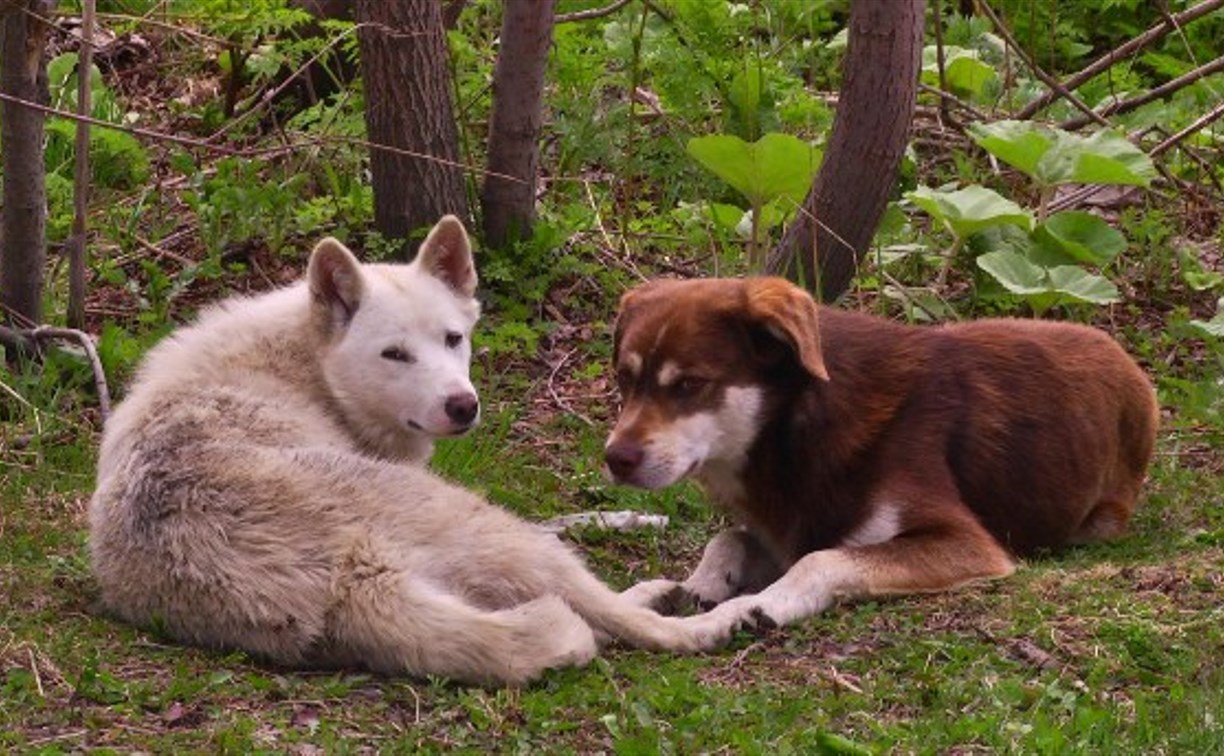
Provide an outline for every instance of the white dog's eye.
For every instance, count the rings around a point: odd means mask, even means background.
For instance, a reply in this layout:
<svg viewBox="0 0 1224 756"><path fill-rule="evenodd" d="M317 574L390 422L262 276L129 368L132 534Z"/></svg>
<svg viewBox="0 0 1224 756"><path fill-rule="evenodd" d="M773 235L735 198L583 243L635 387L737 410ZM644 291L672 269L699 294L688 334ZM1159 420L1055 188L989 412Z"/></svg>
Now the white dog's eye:
<svg viewBox="0 0 1224 756"><path fill-rule="evenodd" d="M399 362L412 363L414 359L411 354L397 347L387 347L381 353L381 358Z"/></svg>
<svg viewBox="0 0 1224 756"><path fill-rule="evenodd" d="M463 337L461 333L452 331L446 333L445 340L446 347L453 349L458 347L463 342Z"/></svg>

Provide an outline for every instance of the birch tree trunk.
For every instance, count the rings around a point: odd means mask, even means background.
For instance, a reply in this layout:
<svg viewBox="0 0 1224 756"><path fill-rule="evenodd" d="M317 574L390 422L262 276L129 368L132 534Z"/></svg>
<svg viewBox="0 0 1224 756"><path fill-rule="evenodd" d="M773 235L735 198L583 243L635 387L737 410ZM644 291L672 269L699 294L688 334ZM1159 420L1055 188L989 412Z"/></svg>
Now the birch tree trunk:
<svg viewBox="0 0 1224 756"><path fill-rule="evenodd" d="M494 248L504 248L516 241L530 237L535 216L535 196L539 157L539 139L543 123L545 74L552 37L554 10L554 0L505 0L498 54L493 79L493 103L489 129L487 169L481 197L485 243Z"/></svg>
<svg viewBox="0 0 1224 756"><path fill-rule="evenodd" d="M908 139L921 63L925 0L852 0L844 75L832 132L823 162L799 214L767 258L766 269L771 273L793 276L799 266L805 286L824 301L833 301L848 288L885 210Z"/></svg>

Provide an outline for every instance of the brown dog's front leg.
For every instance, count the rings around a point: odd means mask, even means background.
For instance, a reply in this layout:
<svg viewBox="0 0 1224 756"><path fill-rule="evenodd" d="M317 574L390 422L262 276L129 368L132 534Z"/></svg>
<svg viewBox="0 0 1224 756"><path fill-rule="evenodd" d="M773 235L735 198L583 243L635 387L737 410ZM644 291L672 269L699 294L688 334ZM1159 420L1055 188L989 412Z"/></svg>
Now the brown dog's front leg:
<svg viewBox="0 0 1224 756"><path fill-rule="evenodd" d="M689 618L699 636L712 647L727 641L736 630L747 627L787 625L821 612L840 599L945 590L978 580L1004 577L1015 571L1012 559L974 519L956 517L941 527L932 522L924 530L903 533L883 542L870 545L828 549L809 553L794 564L783 576L759 594L742 596L723 602L706 614Z"/></svg>
<svg viewBox="0 0 1224 756"><path fill-rule="evenodd" d="M707 609L728 599L746 593L755 593L770 585L783 574L782 568L760 540L745 528L739 527L720 532L706 546L701 560L695 570L680 586L692 596L698 606Z"/></svg>
<svg viewBox="0 0 1224 756"><path fill-rule="evenodd" d="M754 593L763 589L781 576L783 571L761 541L744 528L734 528L719 533L706 545L701 560L691 575L682 584L666 579L649 580L639 583L622 592L622 597L636 605L648 607L664 615L688 614L695 610L706 611L728 599L746 593Z"/></svg>

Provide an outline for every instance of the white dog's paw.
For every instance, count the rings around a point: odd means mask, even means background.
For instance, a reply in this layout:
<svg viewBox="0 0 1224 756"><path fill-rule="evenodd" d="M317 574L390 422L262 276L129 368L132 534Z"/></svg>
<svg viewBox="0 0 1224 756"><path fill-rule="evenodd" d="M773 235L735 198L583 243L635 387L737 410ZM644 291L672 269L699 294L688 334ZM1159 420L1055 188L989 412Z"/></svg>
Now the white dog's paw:
<svg viewBox="0 0 1224 756"><path fill-rule="evenodd" d="M675 615L685 613L698 604L695 599L680 583L665 579L655 579L641 582L627 589L620 594L623 598L635 605L651 609L660 614L667 615Z"/></svg>
<svg viewBox="0 0 1224 756"><path fill-rule="evenodd" d="M504 653L513 660L506 682L519 684L536 678L547 669L569 666L584 666L598 654L598 643L593 629L558 596L548 595L500 612L512 628L513 643Z"/></svg>
<svg viewBox="0 0 1224 756"><path fill-rule="evenodd" d="M743 596L722 603L706 613L684 618L688 630L693 634L696 648L707 651L718 649L728 644L738 631L761 632L775 629L779 625L762 607L757 596Z"/></svg>

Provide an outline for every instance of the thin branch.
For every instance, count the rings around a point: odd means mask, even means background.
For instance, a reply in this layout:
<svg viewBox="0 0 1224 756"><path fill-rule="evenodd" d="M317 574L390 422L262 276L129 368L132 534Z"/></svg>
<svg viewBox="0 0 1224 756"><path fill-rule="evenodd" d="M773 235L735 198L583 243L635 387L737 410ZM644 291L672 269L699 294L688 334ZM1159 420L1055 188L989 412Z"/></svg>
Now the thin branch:
<svg viewBox="0 0 1224 756"><path fill-rule="evenodd" d="M76 329L60 328L49 326L39 326L28 332L29 336L37 342L53 339L69 340L80 344L86 355L91 367L98 395L100 413L104 423L110 415L111 405L110 395L104 370L92 340L88 334Z"/></svg>
<svg viewBox="0 0 1224 756"><path fill-rule="evenodd" d="M1094 61L1078 72L1070 76L1063 82L1061 89L1053 89L1044 93L1022 108L1016 115L1016 119L1028 119L1060 98L1064 91L1074 90L1090 79L1113 66L1116 62L1133 54L1177 29L1224 6L1224 0L1206 0L1197 5L1173 16L1166 16L1164 21Z"/></svg>
<svg viewBox="0 0 1224 756"><path fill-rule="evenodd" d="M128 125L109 122L89 116L85 116L51 107L0 92L0 100L14 103L46 114L65 118L76 121L82 121L91 125L123 132L156 140L193 147L231 157L244 157L244 152L188 137L150 130Z"/></svg>
<svg viewBox="0 0 1224 756"><path fill-rule="evenodd" d="M919 82L918 86L920 90L934 95L940 98L942 103L939 109L942 118L947 118L952 126L960 126L955 121L945 114L946 104L953 104L970 115L976 120L983 121L989 120L986 114L969 103L944 90Z"/></svg>
<svg viewBox="0 0 1224 756"><path fill-rule="evenodd" d="M559 14L554 17L554 25L559 24L594 19L610 15L626 5L631 0L615 0L609 5L601 8L597 8L563 14Z"/></svg>
<svg viewBox="0 0 1224 756"><path fill-rule="evenodd" d="M1107 121L1093 112L1089 106L1077 97L1055 78L1045 72L1023 49L999 17L985 0L980 0L978 6L993 24L996 31L1038 79L1057 92L1089 117L1095 120L1102 125L1109 125Z"/></svg>
<svg viewBox="0 0 1224 756"><path fill-rule="evenodd" d="M13 102L37 111L75 121L83 121L91 125L128 133L153 140L188 146L229 157L249 158L264 158L279 153L289 154L306 147L323 143L342 143L356 145L370 149L430 161L483 176L493 176L508 181L521 182L518 177L472 168L462 163L451 161L425 154L359 139L343 137L327 137L303 140L273 147L235 149L201 140L101 120L96 118L83 116L12 96L0 92L0 100Z"/></svg>
<svg viewBox="0 0 1224 756"><path fill-rule="evenodd" d="M1221 103L1186 127L1169 137L1152 149L1148 154L1152 157L1157 157L1176 145L1190 135L1204 128L1224 116L1224 103Z"/></svg>
<svg viewBox="0 0 1224 756"><path fill-rule="evenodd" d="M941 119L947 124L954 126L960 126L952 117L949 106L949 100L945 99L942 95L950 92L947 76L946 63L946 55L943 36L943 16L941 0L934 0L932 9L934 18L934 33L936 45L936 56L940 94L939 111Z"/></svg>
<svg viewBox="0 0 1224 756"><path fill-rule="evenodd" d="M85 268L87 219L90 182L89 156L90 148L90 125L82 119L76 122L73 199L74 213L69 242L66 246L69 274L69 289L66 318L69 328L83 329L85 316L86 276ZM83 117L92 114L91 82L96 0L84 0L82 7L82 23L77 65L77 113Z"/></svg>
<svg viewBox="0 0 1224 756"><path fill-rule="evenodd" d="M1221 56L1141 95L1110 103L1096 112L1103 117L1132 111L1150 102L1165 97L1210 75L1224 70L1224 56ZM1069 130L1079 129L1091 121L1082 117L1068 120L1060 124L1061 128Z"/></svg>

